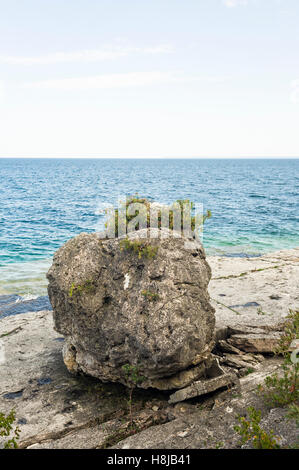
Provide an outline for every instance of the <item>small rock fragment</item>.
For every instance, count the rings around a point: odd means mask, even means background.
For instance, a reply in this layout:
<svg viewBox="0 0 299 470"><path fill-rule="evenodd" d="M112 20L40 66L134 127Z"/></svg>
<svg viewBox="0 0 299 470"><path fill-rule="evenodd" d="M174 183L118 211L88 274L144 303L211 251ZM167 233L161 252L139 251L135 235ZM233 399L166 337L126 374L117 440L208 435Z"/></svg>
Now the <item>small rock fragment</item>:
<svg viewBox="0 0 299 470"><path fill-rule="evenodd" d="M182 432L178 432L177 435L179 437L183 438L187 436L188 435L188 431L180 431Z"/></svg>
<svg viewBox="0 0 299 470"><path fill-rule="evenodd" d="M233 346L247 352L258 353L273 353L276 348L278 347L280 338L280 334L275 332L270 333L264 332L265 333L252 334L248 334L244 335L240 334L231 336L227 341Z"/></svg>
<svg viewBox="0 0 299 470"><path fill-rule="evenodd" d="M199 396L207 394L214 391L218 389L232 384L238 382L238 380L235 374L222 374L224 375L210 379L201 380L193 383L190 386L183 389L179 390L170 396L169 401L170 404L176 403L182 401Z"/></svg>
<svg viewBox="0 0 299 470"><path fill-rule="evenodd" d="M238 354L244 354L244 352L230 344L227 341L223 340L219 340L217 344L217 348L224 352Z"/></svg>

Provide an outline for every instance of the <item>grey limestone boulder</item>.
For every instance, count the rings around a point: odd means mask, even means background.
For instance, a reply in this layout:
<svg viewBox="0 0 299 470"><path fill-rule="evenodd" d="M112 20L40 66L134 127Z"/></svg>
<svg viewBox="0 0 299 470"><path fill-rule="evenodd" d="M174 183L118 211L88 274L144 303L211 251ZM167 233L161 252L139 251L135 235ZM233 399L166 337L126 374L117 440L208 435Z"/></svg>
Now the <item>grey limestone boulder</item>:
<svg viewBox="0 0 299 470"><path fill-rule="evenodd" d="M53 310L55 330L64 335L66 340L63 352L65 363L70 372L88 374L106 382L110 381L128 384L124 366L128 365L135 366L143 381L138 385L143 388L153 387L163 390L178 389L188 385L202 376L211 363L211 351L214 345L214 335L215 323L214 310L209 301L208 286L212 271L206 261L204 251L200 242L191 238L177 238L166 229L158 230L159 238L148 238L148 228L129 234L129 239L107 239L96 233L83 233L70 240L57 251L47 276L49 281L48 291Z"/></svg>

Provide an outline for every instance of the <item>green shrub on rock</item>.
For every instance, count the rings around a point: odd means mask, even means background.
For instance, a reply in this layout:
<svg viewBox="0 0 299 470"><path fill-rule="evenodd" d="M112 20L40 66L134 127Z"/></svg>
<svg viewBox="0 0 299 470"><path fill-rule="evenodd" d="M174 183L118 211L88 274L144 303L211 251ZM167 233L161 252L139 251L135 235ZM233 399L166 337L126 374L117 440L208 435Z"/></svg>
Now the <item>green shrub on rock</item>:
<svg viewBox="0 0 299 470"><path fill-rule="evenodd" d="M265 401L269 406L286 406L299 400L299 362L292 362L291 354L292 352L290 348L292 342L299 339L299 311L293 311L291 309L284 326L284 330L275 353L284 357L284 362L282 366L283 375L275 373L270 376L266 377L264 384L258 387L258 391L262 394Z"/></svg>
<svg viewBox="0 0 299 470"><path fill-rule="evenodd" d="M137 254L139 259L143 257L150 259L155 257L157 253L158 247L151 246L151 245L144 241L136 240L131 240L128 238L125 239L120 241L120 248L122 252L122 250L131 251Z"/></svg>
<svg viewBox="0 0 299 470"><path fill-rule="evenodd" d="M17 441L19 438L20 430L17 425L14 429L15 418L16 419L15 411L11 410L8 414L9 415L6 415L0 412L0 437L9 437L9 439L8 440L4 442L4 448L7 449L18 448Z"/></svg>
<svg viewBox="0 0 299 470"><path fill-rule="evenodd" d="M235 431L241 436L241 444L245 444L250 441L252 441L252 444L255 449L279 449L280 447L274 435L273 431L267 432L260 427L261 416L261 412L256 410L254 407L250 407L247 409L248 415L248 420L244 417L239 416L238 420L240 424L234 427Z"/></svg>

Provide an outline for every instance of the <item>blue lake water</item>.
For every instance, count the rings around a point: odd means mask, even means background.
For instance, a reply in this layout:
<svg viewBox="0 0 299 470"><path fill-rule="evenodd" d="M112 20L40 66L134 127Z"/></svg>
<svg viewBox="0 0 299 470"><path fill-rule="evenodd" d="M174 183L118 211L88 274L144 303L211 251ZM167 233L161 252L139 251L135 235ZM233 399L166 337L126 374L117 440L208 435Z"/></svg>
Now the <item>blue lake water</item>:
<svg viewBox="0 0 299 470"><path fill-rule="evenodd" d="M117 204L118 196L137 194L165 203L171 203L178 199L188 199L204 205L204 210L212 210L212 218L205 223L203 241L207 254L220 254L232 256L255 255L271 251L299 246L298 220L299 159L263 160L208 159L198 160L181 160L69 159L0 159L0 295L10 294L27 295L26 301L46 294L46 283L45 274L51 262L52 255L65 241L81 232L90 232L102 229L104 217L97 212L109 203Z"/></svg>

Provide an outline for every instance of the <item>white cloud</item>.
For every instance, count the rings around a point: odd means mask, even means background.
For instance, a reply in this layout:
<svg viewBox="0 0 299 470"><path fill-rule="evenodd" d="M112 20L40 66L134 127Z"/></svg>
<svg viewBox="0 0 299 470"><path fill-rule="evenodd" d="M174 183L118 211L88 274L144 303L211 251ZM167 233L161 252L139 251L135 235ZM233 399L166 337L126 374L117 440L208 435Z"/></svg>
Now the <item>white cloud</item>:
<svg viewBox="0 0 299 470"><path fill-rule="evenodd" d="M94 62L108 60L112 60L135 54L151 55L158 54L165 54L173 52L173 48L169 45L165 44L160 44L160 45L149 47L112 46L106 46L99 49L78 51L74 52L59 52L35 57L9 56L0 55L0 63L12 65L24 65L28 66L33 65L48 65L60 63L79 62Z"/></svg>
<svg viewBox="0 0 299 470"><path fill-rule="evenodd" d="M21 86L24 88L54 89L66 90L68 91L75 90L106 89L136 87L167 83L182 83L200 81L215 83L225 80L225 77L214 77L192 76L188 76L178 72L170 72L152 71L150 72L140 72L122 73L106 74L94 76L54 79L31 82L26 83Z"/></svg>
<svg viewBox="0 0 299 470"><path fill-rule="evenodd" d="M246 6L253 3L257 4L261 3L260 0L222 0L222 2L226 7L231 8L237 7L240 6ZM280 5L282 4L282 0L272 0L272 2L278 5Z"/></svg>
<svg viewBox="0 0 299 470"><path fill-rule="evenodd" d="M223 0L224 5L229 8L232 8L237 6L242 5L244 6L248 4L248 0Z"/></svg>
<svg viewBox="0 0 299 470"><path fill-rule="evenodd" d="M30 82L23 85L26 88L56 89L69 90L75 90L82 89L86 90L91 89L116 88L122 88L147 85L154 83L168 81L170 77L167 73L155 72L136 72L134 73L124 73L106 74L95 76L80 77L56 79L44 80L36 82Z"/></svg>

